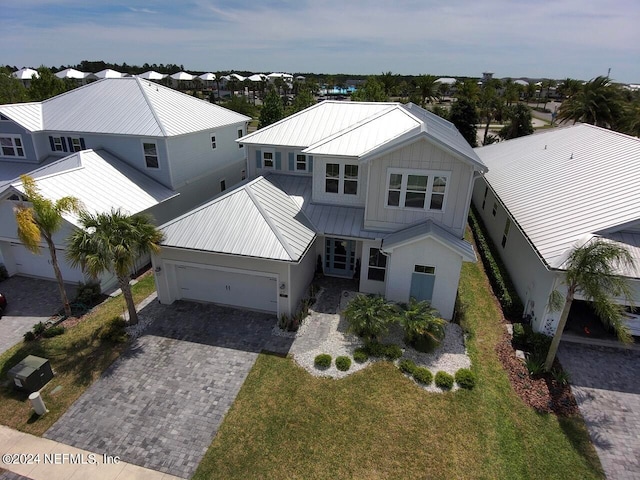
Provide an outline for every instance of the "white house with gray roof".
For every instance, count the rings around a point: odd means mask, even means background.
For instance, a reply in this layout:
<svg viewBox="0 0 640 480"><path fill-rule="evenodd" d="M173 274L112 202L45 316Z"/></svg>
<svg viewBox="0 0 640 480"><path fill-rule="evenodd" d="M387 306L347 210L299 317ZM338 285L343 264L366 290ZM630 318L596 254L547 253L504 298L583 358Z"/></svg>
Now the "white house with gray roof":
<svg viewBox="0 0 640 480"><path fill-rule="evenodd" d="M328 276L355 278L361 292L382 294L393 301L408 301L410 296L431 301L445 319L452 317L462 261L476 261L472 246L463 239L474 178L487 169L452 124L412 104L340 102L325 101L237 140L247 150L249 179L244 184L160 227L167 236L160 255L153 258L160 302L168 304L178 299L207 301L289 315L294 314L318 266Z"/></svg>
<svg viewBox="0 0 640 480"><path fill-rule="evenodd" d="M549 295L554 288L565 295L564 276L565 261L573 248L600 237L626 247L635 259L635 267L618 271L629 280L634 292L634 305L640 305L640 187L637 176L640 168L640 139L586 124L578 124L478 148L474 150L490 170L475 182L473 201L506 267L525 306L522 316L530 316L534 329L550 335L554 333L561 312L551 311L548 304ZM629 315L634 334L640 336L640 323L633 315ZM617 303L624 304L624 299L616 299Z"/></svg>
<svg viewBox="0 0 640 480"><path fill-rule="evenodd" d="M100 80L41 102L0 105L0 207L14 193L6 186L15 185L20 174L42 175L38 168L65 170L50 197L72 195L80 197L81 190L101 192L105 186L113 190L113 194L103 197L124 210L133 213L150 209L152 204L137 205L138 195L128 196L125 189L128 181L133 181L152 197L161 189L170 193L157 200L163 207L150 210L158 223L163 223L181 214L242 180L247 174L244 148L234 141L246 133L248 117L141 78L129 77ZM0 263L5 263L10 273L21 273L53 278L51 266L37 271L14 258L12 245L18 244L12 224L4 223L0 227ZM69 165L89 155L115 162L123 167L102 172L78 182ZM98 206L110 210L108 202ZM84 172L93 172L84 165ZM94 152L80 156L79 152Z"/></svg>

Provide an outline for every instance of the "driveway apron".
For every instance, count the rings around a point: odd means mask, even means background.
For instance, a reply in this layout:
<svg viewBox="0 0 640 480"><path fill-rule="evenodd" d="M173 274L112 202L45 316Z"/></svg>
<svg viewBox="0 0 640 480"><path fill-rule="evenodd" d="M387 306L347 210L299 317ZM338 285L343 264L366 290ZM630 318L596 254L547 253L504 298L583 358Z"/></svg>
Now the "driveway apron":
<svg viewBox="0 0 640 480"><path fill-rule="evenodd" d="M45 433L45 437L83 449L119 456L124 461L188 479L195 471L261 350L270 339L275 316L182 301L166 306L154 301L140 312L141 320L153 316L154 322L81 398Z"/></svg>
<svg viewBox="0 0 640 480"><path fill-rule="evenodd" d="M610 480L640 480L640 352L627 350L576 344L562 342L559 351L559 357L563 366L569 373L573 392L607 476Z"/></svg>

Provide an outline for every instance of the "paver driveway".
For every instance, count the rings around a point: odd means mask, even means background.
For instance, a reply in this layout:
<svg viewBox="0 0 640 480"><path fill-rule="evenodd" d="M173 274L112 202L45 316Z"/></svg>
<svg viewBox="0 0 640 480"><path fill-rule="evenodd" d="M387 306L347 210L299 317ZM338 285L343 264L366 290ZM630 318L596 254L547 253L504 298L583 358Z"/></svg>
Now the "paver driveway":
<svg viewBox="0 0 640 480"><path fill-rule="evenodd" d="M202 458L259 353L269 341L271 350L275 349L271 332L275 320L274 316L188 302L179 302L166 306L154 301L141 311L141 318L153 316L156 320L80 399L45 433L45 437L94 452L117 455L124 461L185 478L191 477ZM285 352L291 340L277 338L276 342Z"/></svg>
<svg viewBox="0 0 640 480"><path fill-rule="evenodd" d="M52 281L19 276L14 276L0 283L0 291L7 297L8 305L4 315L0 320L0 354L4 352L23 339L23 335L37 323L47 320L59 310L62 306L57 283ZM70 300L75 297L76 287L72 285L66 285L67 294Z"/></svg>
<svg viewBox="0 0 640 480"><path fill-rule="evenodd" d="M573 391L606 474L610 480L640 480L640 352L562 342L559 351L559 357L564 368L569 372Z"/></svg>

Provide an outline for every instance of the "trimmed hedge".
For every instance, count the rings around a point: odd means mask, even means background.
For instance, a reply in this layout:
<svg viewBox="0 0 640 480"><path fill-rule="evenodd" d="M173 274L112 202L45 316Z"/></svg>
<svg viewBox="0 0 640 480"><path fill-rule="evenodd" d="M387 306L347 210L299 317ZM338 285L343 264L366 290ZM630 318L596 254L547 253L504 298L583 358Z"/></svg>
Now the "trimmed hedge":
<svg viewBox="0 0 640 480"><path fill-rule="evenodd" d="M314 359L314 365L318 368L328 368L331 364L332 359L331 355L327 354L318 354Z"/></svg>
<svg viewBox="0 0 640 480"><path fill-rule="evenodd" d="M433 375L430 370L424 367L416 367L413 372L414 379L423 384L428 385L432 383Z"/></svg>
<svg viewBox="0 0 640 480"><path fill-rule="evenodd" d="M444 390L450 390L453 386L454 380L453 376L443 371L438 371L435 376L435 384L439 387Z"/></svg>
<svg viewBox="0 0 640 480"><path fill-rule="evenodd" d="M343 371L348 371L351 365L351 360L349 357L345 356L338 356L335 361L336 367L338 370Z"/></svg>
<svg viewBox="0 0 640 480"><path fill-rule="evenodd" d="M415 363L412 360L408 359L404 359L399 362L399 367L401 371L410 375L413 375L414 372L416 368L417 368Z"/></svg>
<svg viewBox="0 0 640 480"><path fill-rule="evenodd" d="M369 355L366 350L362 347L358 347L354 352L353 356L354 360L358 363L363 363L367 361L369 357Z"/></svg>
<svg viewBox="0 0 640 480"><path fill-rule="evenodd" d="M495 294L499 301L502 307L504 315L508 318L516 320L521 318L524 307L518 295L506 269L480 218L474 205L472 203L469 213L469 223L479 252L488 277Z"/></svg>
<svg viewBox="0 0 640 480"><path fill-rule="evenodd" d="M476 378L474 373L470 369L463 368L456 371L455 376L455 380L458 385L462 388L470 390L475 387Z"/></svg>
<svg viewBox="0 0 640 480"><path fill-rule="evenodd" d="M384 355L388 360L393 361L398 359L404 354L400 346L396 344L386 344L384 347Z"/></svg>

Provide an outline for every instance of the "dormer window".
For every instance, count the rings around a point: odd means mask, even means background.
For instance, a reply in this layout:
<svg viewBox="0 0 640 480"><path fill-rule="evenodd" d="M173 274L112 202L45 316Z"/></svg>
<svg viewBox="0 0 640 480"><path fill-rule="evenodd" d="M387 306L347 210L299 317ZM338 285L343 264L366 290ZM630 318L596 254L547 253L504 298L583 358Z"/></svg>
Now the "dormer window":
<svg viewBox="0 0 640 480"><path fill-rule="evenodd" d="M143 148L146 167L152 169L158 169L159 167L158 154L157 147L156 143L146 142L143 144Z"/></svg>
<svg viewBox="0 0 640 480"><path fill-rule="evenodd" d="M1 156L6 157L12 157L25 158L25 153L23 143L20 135L1 134L0 138Z"/></svg>

